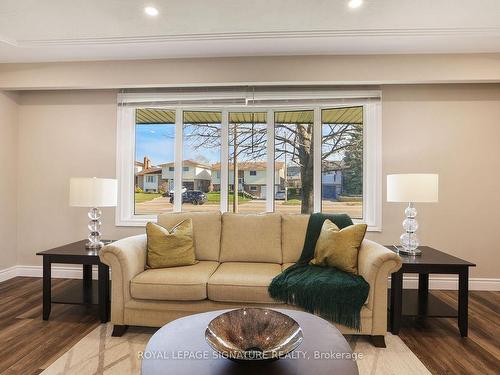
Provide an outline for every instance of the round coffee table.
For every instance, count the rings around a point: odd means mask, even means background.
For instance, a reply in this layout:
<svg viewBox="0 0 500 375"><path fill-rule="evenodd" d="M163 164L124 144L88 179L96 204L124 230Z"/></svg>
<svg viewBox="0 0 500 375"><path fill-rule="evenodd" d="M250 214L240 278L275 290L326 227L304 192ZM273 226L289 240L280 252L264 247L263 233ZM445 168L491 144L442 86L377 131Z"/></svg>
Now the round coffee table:
<svg viewBox="0 0 500 375"><path fill-rule="evenodd" d="M316 375L327 374L357 375L358 371L356 363L352 358L351 348L339 330L326 320L311 314L299 311L274 309L290 316L297 321L303 330L304 340L300 346L286 357L273 362L241 364L219 356L205 341L205 330L209 322L217 316L229 310L221 310L197 314L178 319L167 324L157 331L150 339L142 355L142 375L176 374L213 375L236 374L240 375L253 374L273 374L277 375L294 374L312 374Z"/></svg>

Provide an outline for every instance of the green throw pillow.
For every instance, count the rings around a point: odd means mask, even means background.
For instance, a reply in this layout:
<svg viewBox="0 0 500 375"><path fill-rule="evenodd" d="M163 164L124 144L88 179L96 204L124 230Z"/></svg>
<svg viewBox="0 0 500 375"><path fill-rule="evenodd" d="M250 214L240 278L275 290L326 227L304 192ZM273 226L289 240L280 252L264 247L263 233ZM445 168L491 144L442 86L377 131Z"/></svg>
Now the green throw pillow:
<svg viewBox="0 0 500 375"><path fill-rule="evenodd" d="M148 268L162 268L191 265L196 264L194 243L193 238L192 219L185 219L169 230L152 222L148 222L146 226L147 240L147 264Z"/></svg>
<svg viewBox="0 0 500 375"><path fill-rule="evenodd" d="M329 220L325 220L315 247L314 257L310 262L310 264L321 266L326 266L335 267L343 271L354 274L358 274L358 252L365 235L367 227L367 224L357 224L351 225L340 230L334 223Z"/></svg>

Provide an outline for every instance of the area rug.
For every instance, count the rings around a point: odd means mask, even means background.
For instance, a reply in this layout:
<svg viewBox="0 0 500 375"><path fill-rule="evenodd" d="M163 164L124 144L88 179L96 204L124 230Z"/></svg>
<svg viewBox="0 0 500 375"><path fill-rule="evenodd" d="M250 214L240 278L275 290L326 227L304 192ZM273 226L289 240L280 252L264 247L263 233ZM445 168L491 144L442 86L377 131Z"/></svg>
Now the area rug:
<svg viewBox="0 0 500 375"><path fill-rule="evenodd" d="M43 375L95 375L110 375L114 374L125 375L140 374L141 363L138 354L143 351L149 339L156 330L148 328L130 327L122 337L111 337L112 324L102 324L90 333L43 371ZM357 363L360 375L394 375L398 374L413 375L431 374L428 370L402 341L399 337L388 333L386 337L387 348L375 348L371 343L368 338L360 336L346 336L354 353L359 353Z"/></svg>

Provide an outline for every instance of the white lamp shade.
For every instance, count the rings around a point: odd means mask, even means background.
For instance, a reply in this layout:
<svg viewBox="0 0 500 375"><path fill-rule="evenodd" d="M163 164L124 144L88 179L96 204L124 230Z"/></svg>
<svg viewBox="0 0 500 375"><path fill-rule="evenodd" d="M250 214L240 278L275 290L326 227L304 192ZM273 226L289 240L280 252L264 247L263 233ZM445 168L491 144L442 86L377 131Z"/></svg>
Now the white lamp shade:
<svg viewBox="0 0 500 375"><path fill-rule="evenodd" d="M387 202L438 202L438 174L392 174L387 176Z"/></svg>
<svg viewBox="0 0 500 375"><path fill-rule="evenodd" d="M70 178L70 192L69 205L77 207L98 207L117 206L117 179L97 178Z"/></svg>

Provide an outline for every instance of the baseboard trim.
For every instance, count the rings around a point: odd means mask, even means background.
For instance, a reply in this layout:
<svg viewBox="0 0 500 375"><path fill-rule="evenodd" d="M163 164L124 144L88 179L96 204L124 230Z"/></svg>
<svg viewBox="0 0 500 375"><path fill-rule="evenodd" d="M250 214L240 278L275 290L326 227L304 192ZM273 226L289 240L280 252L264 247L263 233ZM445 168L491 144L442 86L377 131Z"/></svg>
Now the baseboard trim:
<svg viewBox="0 0 500 375"><path fill-rule="evenodd" d="M0 270L0 282L8 280L17 276L18 276L17 271L17 266L13 266L2 270Z"/></svg>
<svg viewBox="0 0 500 375"><path fill-rule="evenodd" d="M43 277L43 266L29 266L17 265L4 270L0 270L0 282L5 281L12 278L17 276L30 277ZM52 279L54 278L82 279L83 275L82 266L70 266L52 265L51 272ZM93 279L97 280L98 276L97 268L93 266L93 271L92 273Z"/></svg>
<svg viewBox="0 0 500 375"><path fill-rule="evenodd" d="M0 271L0 282L5 281L17 276L34 277L43 277L43 270L42 266L28 266L18 265ZM458 276L433 276L431 275L429 279L429 288L436 290L458 290ZM480 291L500 291L500 278L469 278L469 290ZM82 266L68 266L52 265L52 277L56 278L82 279ZM403 282L404 288L411 289L418 289L418 276L409 275L404 277ZM94 266L93 273L93 279L97 279L97 270ZM390 285L390 277L389 279L389 287Z"/></svg>
<svg viewBox="0 0 500 375"><path fill-rule="evenodd" d="M435 276L429 275L429 289L434 290L458 290L458 276ZM500 291L500 279L496 278L469 278L469 290L474 291ZM403 288L408 289L418 289L418 276L409 275L403 277ZM391 286L391 281L389 277L388 285Z"/></svg>

